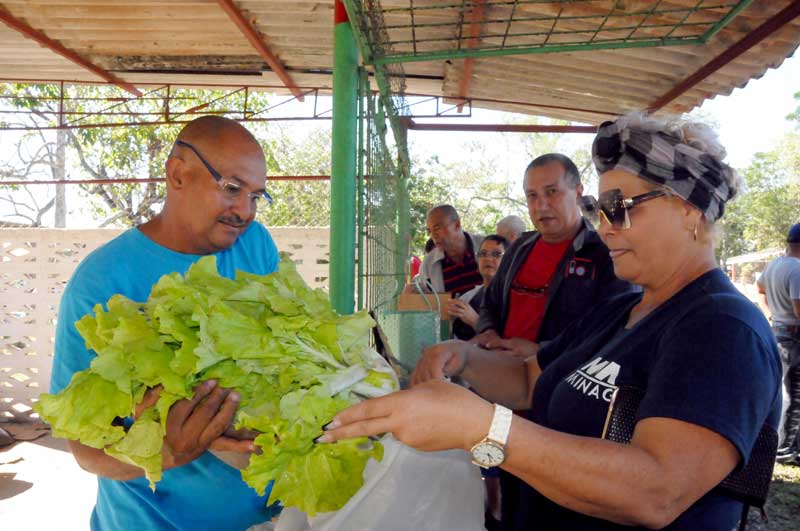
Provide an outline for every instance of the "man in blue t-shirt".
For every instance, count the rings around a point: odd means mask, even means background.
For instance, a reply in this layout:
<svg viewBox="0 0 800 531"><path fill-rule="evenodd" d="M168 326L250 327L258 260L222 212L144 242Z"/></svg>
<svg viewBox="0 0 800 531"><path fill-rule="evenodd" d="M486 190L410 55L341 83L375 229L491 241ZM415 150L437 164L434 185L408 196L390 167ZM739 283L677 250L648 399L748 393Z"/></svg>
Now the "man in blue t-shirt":
<svg viewBox="0 0 800 531"><path fill-rule="evenodd" d="M68 385L74 373L88 368L96 353L87 349L73 323L118 292L135 301L146 300L154 283L163 275L172 272L183 273L204 255L215 255L220 274L232 278L237 269L261 275L277 270L278 252L268 231L254 220L258 202L265 198L266 166L263 152L253 135L235 121L207 115L191 122L180 132L166 163L167 196L162 211L149 221L126 232L90 254L77 268L62 297L56 334L51 390L55 394ZM246 453L253 451L253 442L222 436L235 415L239 394L219 387L212 380L199 385L193 398L174 403L168 415L163 453L164 476L153 493L140 468L122 462L97 449L69 440L75 459L82 468L98 476L98 497L91 519L92 530L141 529L244 529L267 520L273 511L265 506L268 494L260 496L243 482L239 471L215 457L209 450Z"/></svg>

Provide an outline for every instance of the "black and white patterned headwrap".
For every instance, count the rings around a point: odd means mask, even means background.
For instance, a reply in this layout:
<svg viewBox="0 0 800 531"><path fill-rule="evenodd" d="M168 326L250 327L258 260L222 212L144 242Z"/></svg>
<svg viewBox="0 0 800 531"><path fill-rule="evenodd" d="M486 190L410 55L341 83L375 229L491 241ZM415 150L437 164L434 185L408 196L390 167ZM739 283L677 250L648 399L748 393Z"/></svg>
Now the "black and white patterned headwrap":
<svg viewBox="0 0 800 531"><path fill-rule="evenodd" d="M615 169L625 170L653 183L667 188L703 212L707 220L713 222L720 218L724 211L724 205L735 193L729 186L724 174L731 169L712 156L684 143L678 137L662 132L649 132L630 127L620 128L619 121L609 122L600 125L592 149L593 162L599 174Z"/></svg>

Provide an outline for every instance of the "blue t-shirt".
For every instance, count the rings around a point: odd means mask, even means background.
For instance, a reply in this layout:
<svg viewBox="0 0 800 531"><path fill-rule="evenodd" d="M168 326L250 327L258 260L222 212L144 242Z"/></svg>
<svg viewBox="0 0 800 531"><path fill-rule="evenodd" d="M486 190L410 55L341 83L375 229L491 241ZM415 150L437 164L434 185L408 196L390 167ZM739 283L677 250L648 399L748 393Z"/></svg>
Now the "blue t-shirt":
<svg viewBox="0 0 800 531"><path fill-rule="evenodd" d="M264 496L260 496L242 480L239 471L207 452L191 463L165 472L154 493L144 477L123 482L99 477L97 502L91 518L91 529L98 530L145 529L150 530L180 530L184 529L227 530L245 529L270 518L273 511L265 507L270 488ZM152 287L162 275L173 272L183 273L203 256L177 253L154 242L134 227L90 254L78 267L69 282L62 297L56 330L55 353L50 389L53 394L67 386L74 372L88 368L96 353L88 349L73 324L92 310L97 303L104 303L113 295L119 293L135 301L146 301ZM266 229L258 223L252 223L230 248L215 254L220 274L233 279L236 269L256 274L266 274L277 270L279 258L274 242Z"/></svg>
<svg viewBox="0 0 800 531"><path fill-rule="evenodd" d="M625 294L610 300L570 327L539 351L538 361L543 370L534 389L531 420L545 427L575 435L600 438L614 389L618 386L634 386L646 391L637 414L637 420L652 417L673 418L708 428L729 439L746 462L763 423L777 428L781 401L780 383L781 371L777 348L769 324L759 310L739 293L718 268L701 276L631 328L624 328L632 307L641 300L641 294ZM523 484L516 529L578 530L586 531L633 529L571 511L552 502L527 484ZM728 531L734 528L741 514L741 504L712 490L664 529L674 531Z"/></svg>

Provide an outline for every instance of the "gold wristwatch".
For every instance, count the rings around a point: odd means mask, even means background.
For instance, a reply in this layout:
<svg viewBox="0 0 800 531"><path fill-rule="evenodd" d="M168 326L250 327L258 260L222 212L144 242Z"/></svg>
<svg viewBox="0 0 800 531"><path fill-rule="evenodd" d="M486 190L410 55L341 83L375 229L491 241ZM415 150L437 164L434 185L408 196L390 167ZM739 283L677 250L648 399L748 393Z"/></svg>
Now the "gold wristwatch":
<svg viewBox="0 0 800 531"><path fill-rule="evenodd" d="M505 459L505 448L512 421L512 411L505 407L495 403L495 409L489 432L486 437L473 446L471 449L473 463L484 468L496 467L503 463Z"/></svg>

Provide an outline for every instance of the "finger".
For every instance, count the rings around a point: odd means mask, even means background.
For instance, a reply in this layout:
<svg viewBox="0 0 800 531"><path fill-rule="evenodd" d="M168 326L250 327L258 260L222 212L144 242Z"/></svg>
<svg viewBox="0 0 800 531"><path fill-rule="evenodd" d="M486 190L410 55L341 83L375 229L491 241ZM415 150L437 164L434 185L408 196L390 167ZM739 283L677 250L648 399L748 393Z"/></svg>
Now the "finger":
<svg viewBox="0 0 800 531"><path fill-rule="evenodd" d="M390 417L379 417L346 424L334 429L328 430L316 440L320 443L329 443L344 439L348 439L391 433L393 430L393 423Z"/></svg>
<svg viewBox="0 0 800 531"><path fill-rule="evenodd" d="M220 436L212 441L210 445L211 449L219 451L226 451L242 453L253 453L256 449L253 440L246 439L242 440L232 438L224 436Z"/></svg>
<svg viewBox="0 0 800 531"><path fill-rule="evenodd" d="M444 368L445 362L437 358L436 360L419 365L412 375L411 380L412 386L420 384L433 379L443 379L445 376Z"/></svg>
<svg viewBox="0 0 800 531"><path fill-rule="evenodd" d="M209 446L213 440L221 436L232 422L240 401L239 394L226 389L224 394L210 396L207 403L201 404L201 409L192 415L198 415L196 426L200 428L198 439L199 443L204 447Z"/></svg>
<svg viewBox="0 0 800 531"><path fill-rule="evenodd" d="M501 338L492 338L486 341L486 347L492 350L500 349L505 350L509 350L513 347L509 343L509 341Z"/></svg>
<svg viewBox="0 0 800 531"><path fill-rule="evenodd" d="M141 414L147 409L155 405L159 399L164 386L159 385L155 387L147 390L142 400L135 408L134 419L138 419Z"/></svg>
<svg viewBox="0 0 800 531"><path fill-rule="evenodd" d="M181 439L187 443L196 444L207 425L217 412L226 396L231 392L226 389L217 387L201 401L197 404L188 416L181 428ZM206 444L211 443L209 438Z"/></svg>
<svg viewBox="0 0 800 531"><path fill-rule="evenodd" d="M200 384L195 390L194 396L190 399L184 399L176 402L171 408L167 418L166 429L167 433L177 433L182 427L198 403L211 393L216 386L216 380L209 380Z"/></svg>
<svg viewBox="0 0 800 531"><path fill-rule="evenodd" d="M370 399L359 403L348 408L338 413L331 422L326 426L326 430L332 430L344 425L355 423L362 421L385 417L391 414L409 391L399 391L382 397Z"/></svg>
<svg viewBox="0 0 800 531"><path fill-rule="evenodd" d="M199 441L206 427L219 410L223 402L230 392L228 389L215 387L204 399L197 403L180 428L180 436L181 442L178 447L183 448L187 445L195 446ZM214 437L203 442L206 447ZM221 436L222 432L216 435Z"/></svg>

